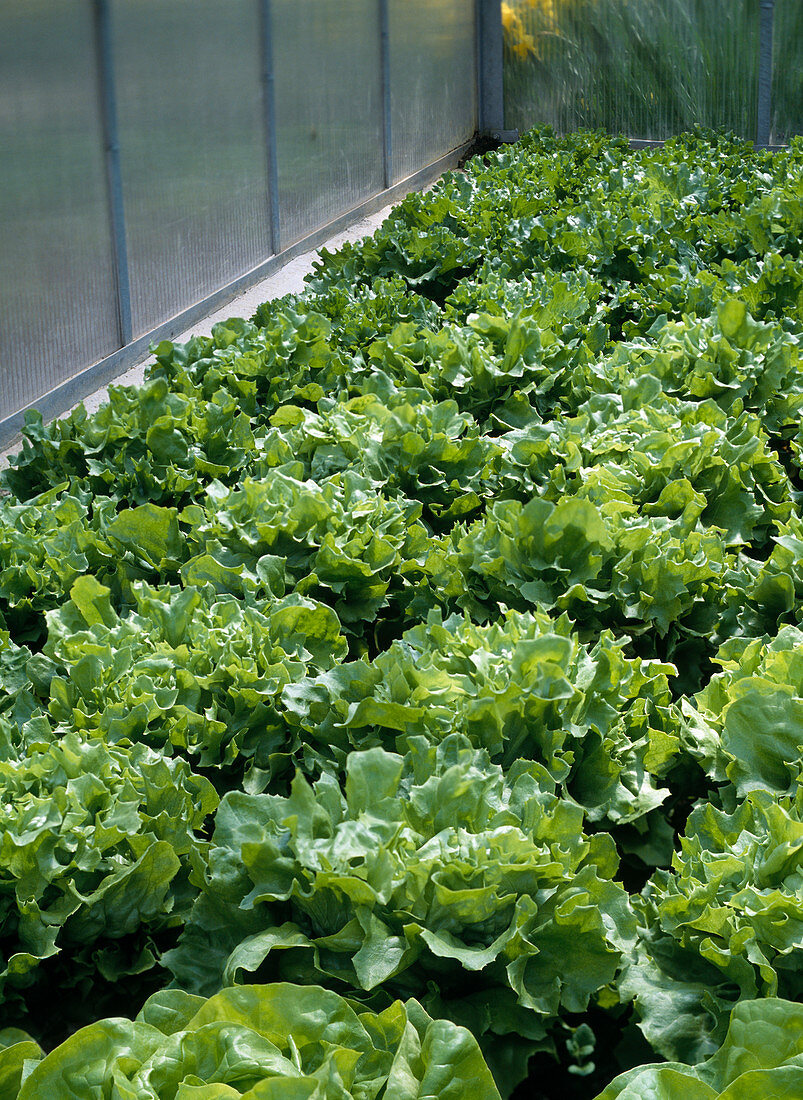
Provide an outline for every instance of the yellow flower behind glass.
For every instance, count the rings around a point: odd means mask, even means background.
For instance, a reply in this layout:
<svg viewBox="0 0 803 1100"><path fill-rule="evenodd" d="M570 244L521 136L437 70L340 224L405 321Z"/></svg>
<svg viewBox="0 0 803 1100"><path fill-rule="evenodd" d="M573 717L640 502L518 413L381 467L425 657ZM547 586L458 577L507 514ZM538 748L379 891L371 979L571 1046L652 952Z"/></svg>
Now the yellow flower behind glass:
<svg viewBox="0 0 803 1100"><path fill-rule="evenodd" d="M525 6L540 16L540 22L551 29L555 29L557 21L554 0L525 0Z"/></svg>
<svg viewBox="0 0 803 1100"><path fill-rule="evenodd" d="M528 56L536 54L536 46L533 36L527 33L520 15L509 4L502 2L502 19L505 35L505 45L512 55L521 60L525 60Z"/></svg>
<svg viewBox="0 0 803 1100"><path fill-rule="evenodd" d="M522 32L520 39L516 42L512 48L514 53L519 59L524 60L530 55L536 55L536 45L533 36Z"/></svg>

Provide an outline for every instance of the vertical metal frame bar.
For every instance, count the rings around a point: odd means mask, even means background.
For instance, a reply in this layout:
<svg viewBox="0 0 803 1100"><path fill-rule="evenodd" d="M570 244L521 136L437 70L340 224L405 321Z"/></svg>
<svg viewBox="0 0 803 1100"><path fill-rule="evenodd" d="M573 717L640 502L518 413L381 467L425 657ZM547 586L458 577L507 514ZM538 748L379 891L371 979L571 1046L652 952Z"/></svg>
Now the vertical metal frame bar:
<svg viewBox="0 0 803 1100"><path fill-rule="evenodd" d="M761 0L759 18L759 57L756 143L760 146L767 146L770 142L772 97L774 0Z"/></svg>
<svg viewBox="0 0 803 1100"><path fill-rule="evenodd" d="M479 132L498 141L517 140L518 132L505 130L504 107L504 40L501 7L501 0L477 0L477 22L478 100Z"/></svg>
<svg viewBox="0 0 803 1100"><path fill-rule="evenodd" d="M477 133L482 132L483 113L482 102L481 57L481 8L482 0L474 0L474 64L476 99L476 115L475 124Z"/></svg>
<svg viewBox="0 0 803 1100"><path fill-rule="evenodd" d="M481 0L481 34L480 38L481 60L481 70L480 74L482 94L481 105L482 129L486 131L502 131L504 127L503 43L503 31L500 0Z"/></svg>
<svg viewBox="0 0 803 1100"><path fill-rule="evenodd" d="M485 127L484 88L483 71L483 15L482 10L484 0L475 0L475 62L477 97L477 133L484 133Z"/></svg>
<svg viewBox="0 0 803 1100"><path fill-rule="evenodd" d="M121 345L127 346L133 339L130 286L118 127L116 94L109 0L93 0L93 16L99 80L99 89L112 237L113 258L116 280L117 303Z"/></svg>
<svg viewBox="0 0 803 1100"><path fill-rule="evenodd" d="M271 5L271 0L259 0L261 40L264 125L266 149L269 215L271 243L272 253L278 254L282 247L279 202L278 162L275 95L274 38Z"/></svg>
<svg viewBox="0 0 803 1100"><path fill-rule="evenodd" d="M380 66L382 93L383 127L383 164L385 189L391 188L393 181L392 107L391 98L390 38L389 0L379 0L380 52Z"/></svg>

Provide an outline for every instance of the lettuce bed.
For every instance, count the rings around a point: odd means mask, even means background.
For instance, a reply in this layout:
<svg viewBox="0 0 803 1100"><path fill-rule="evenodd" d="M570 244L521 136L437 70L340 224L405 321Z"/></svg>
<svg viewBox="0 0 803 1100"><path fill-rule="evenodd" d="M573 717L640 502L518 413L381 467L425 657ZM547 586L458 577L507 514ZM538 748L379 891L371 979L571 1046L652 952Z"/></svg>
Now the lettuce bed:
<svg viewBox="0 0 803 1100"><path fill-rule="evenodd" d="M592 132L560 139L542 130L404 200L372 238L321 258L303 294L272 302L185 345L161 344L142 388L112 388L107 406L48 425L30 413L22 452L6 473L0 519L0 1098L406 1100L414 1097L549 1098L800 1096L803 1041L803 427L803 143L769 154L726 137L692 133L646 151Z"/></svg>

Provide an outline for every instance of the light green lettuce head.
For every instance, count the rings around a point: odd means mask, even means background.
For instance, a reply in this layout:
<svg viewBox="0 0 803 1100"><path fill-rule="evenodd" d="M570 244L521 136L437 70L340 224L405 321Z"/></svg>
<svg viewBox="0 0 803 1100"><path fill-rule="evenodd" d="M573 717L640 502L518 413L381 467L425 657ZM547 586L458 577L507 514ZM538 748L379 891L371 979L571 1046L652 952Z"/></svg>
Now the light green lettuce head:
<svg viewBox="0 0 803 1100"><path fill-rule="evenodd" d="M475 1039L468 1031L449 1022L432 1020L416 1001L392 1003L382 1014L371 1013L321 987L278 984L230 988L207 1000L172 989L152 996L135 1020L107 1019L82 1029L45 1057L21 1034L0 1035L8 1043L0 1052L0 1097L4 1100L244 1100L375 1100L416 1100L420 1097L438 1097L442 1100L499 1100L499 1095Z"/></svg>
<svg viewBox="0 0 803 1100"><path fill-rule="evenodd" d="M629 966L622 982L622 994L635 996L642 1029L650 1043L664 1057L694 1062L713 1052L724 1033L727 1015L735 1001L778 996L796 1000L803 996L803 788L799 787L796 797L779 799L766 791L754 790L730 815L707 803L692 812L671 872L656 872L636 904L642 924L635 962Z"/></svg>
<svg viewBox="0 0 803 1100"><path fill-rule="evenodd" d="M91 988L94 1013L122 977L126 978L135 997L139 976L155 967L154 935L182 924L196 893L190 882L192 864L200 863L206 843L198 834L219 801L209 780L192 773L185 761L167 759L143 745L111 746L68 729L62 736L28 745L26 751L0 759L0 923L4 932L0 960L0 1005L5 1004L5 1015L23 1019L32 997L62 996L76 1000L79 1012L84 1010L79 991Z"/></svg>
<svg viewBox="0 0 803 1100"><path fill-rule="evenodd" d="M723 668L696 697L696 709L686 706L686 713L697 727L708 725L720 738L725 774L741 797L753 790L766 790L780 794L795 794L802 774L803 736L803 630L787 625L773 638L746 639L736 638L722 646L717 659Z"/></svg>
<svg viewBox="0 0 803 1100"><path fill-rule="evenodd" d="M772 998L765 1000L739 1003L733 1010L726 1038L721 1048L707 1061L694 1067L678 1063L664 1063L641 1066L618 1076L595 1100L737 1100L798 1100L803 1094L803 1005Z"/></svg>
<svg viewBox="0 0 803 1100"><path fill-rule="evenodd" d="M48 615L49 636L46 650L58 673L50 683L49 713L58 721L94 732L108 741L144 741L166 752L185 754L203 766L221 766L219 782L236 782L244 776L266 778L287 767L288 747L285 728L276 711L277 697L285 685L338 662L347 652L336 614L326 605L296 594L283 595L283 576L272 577L277 589L271 601L254 602L216 591L214 582L188 586L134 584L131 589L136 608L121 616L112 608L109 590L87 575L73 584L70 600ZM272 566L281 574L281 562L261 560L263 577Z"/></svg>
<svg viewBox="0 0 803 1100"><path fill-rule="evenodd" d="M435 746L418 739L405 758L379 749L352 753L347 759L345 790L327 773L313 786L299 774L289 797L228 794L219 809L205 887L177 949L164 956L181 986L203 994L257 973L264 980L291 978L358 991L367 1004L384 1006L394 997L419 996L430 1012L466 1025L500 1050L523 1049L522 1071L526 1065L526 1051L546 1042L549 1028L561 1014L583 1012L591 997L614 979L635 931L626 893L613 880L618 862L610 835L584 835L582 808L551 793L554 784L540 765L519 761L505 774L458 734Z"/></svg>
<svg viewBox="0 0 803 1100"><path fill-rule="evenodd" d="M623 644L606 631L593 646L581 643L567 616L553 617L543 612L508 611L500 621L480 627L465 616L452 615L444 621L436 611L370 662L352 662L286 686L281 695L288 724L321 757L342 761L348 748L363 748L377 743L404 753L410 738L419 735L436 742L458 731L505 768L521 758L538 761L582 805L589 819L617 824L638 819L660 805L669 792L659 784L679 753L677 710L672 706L668 678L676 669L671 665L627 657Z"/></svg>

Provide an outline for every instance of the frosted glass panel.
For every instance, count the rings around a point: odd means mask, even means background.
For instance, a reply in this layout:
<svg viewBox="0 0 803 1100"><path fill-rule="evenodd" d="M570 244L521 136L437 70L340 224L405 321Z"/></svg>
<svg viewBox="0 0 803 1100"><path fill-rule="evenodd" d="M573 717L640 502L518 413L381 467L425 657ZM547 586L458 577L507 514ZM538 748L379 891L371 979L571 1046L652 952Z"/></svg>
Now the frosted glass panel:
<svg viewBox="0 0 803 1100"><path fill-rule="evenodd" d="M282 246L289 244L364 201L383 187L382 105L380 72L379 9L377 0L272 0L280 211Z"/></svg>
<svg viewBox="0 0 803 1100"><path fill-rule="evenodd" d="M261 75L260 28L257 3L247 0L114 0L112 12L122 170L135 337L223 286L270 256L270 242Z"/></svg>
<svg viewBox="0 0 803 1100"><path fill-rule="evenodd" d="M475 0L390 0L391 88L394 180L398 181L469 140L476 130L477 114L475 35Z"/></svg>
<svg viewBox="0 0 803 1100"><path fill-rule="evenodd" d="M106 144L117 133L114 186L125 242L133 338L145 335L264 262L272 253L271 197L279 213L280 244L284 249L383 191L385 139L380 0L69 0L9 0L0 6L0 359L0 418L10 415L119 348L122 340L114 255ZM388 0L393 182L402 180L472 139L477 120L475 0ZM273 87L276 192L270 195L266 92ZM107 84L101 82L98 17L108 12ZM273 82L268 84L264 11L271 11ZM103 112L103 88L114 86L116 111Z"/></svg>
<svg viewBox="0 0 803 1100"><path fill-rule="evenodd" d="M66 379L120 346L113 272L101 120L98 113L91 4L27 0L2 6L0 42L0 330L0 417L8 416Z"/></svg>
<svg viewBox="0 0 803 1100"><path fill-rule="evenodd" d="M696 125L733 131L742 136L755 137L759 6L757 0L510 0L503 8L506 42L505 80L506 125L523 129L545 122L564 132L581 126L597 127L639 138L662 139Z"/></svg>
<svg viewBox="0 0 803 1100"><path fill-rule="evenodd" d="M770 140L774 143L785 143L794 135L803 135L803 2L799 0L775 0L773 105L772 124Z"/></svg>

